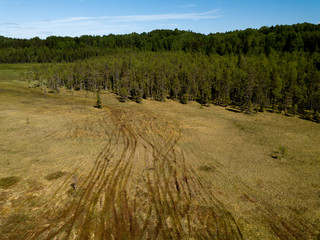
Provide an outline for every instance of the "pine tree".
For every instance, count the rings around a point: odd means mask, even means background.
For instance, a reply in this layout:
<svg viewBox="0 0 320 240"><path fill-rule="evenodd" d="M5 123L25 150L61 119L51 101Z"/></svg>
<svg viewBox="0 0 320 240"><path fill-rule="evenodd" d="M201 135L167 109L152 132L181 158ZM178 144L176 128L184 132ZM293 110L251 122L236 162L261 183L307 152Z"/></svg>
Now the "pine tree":
<svg viewBox="0 0 320 240"><path fill-rule="evenodd" d="M100 90L98 90L96 94L96 103L95 107L98 108L102 108L101 103L100 94Z"/></svg>

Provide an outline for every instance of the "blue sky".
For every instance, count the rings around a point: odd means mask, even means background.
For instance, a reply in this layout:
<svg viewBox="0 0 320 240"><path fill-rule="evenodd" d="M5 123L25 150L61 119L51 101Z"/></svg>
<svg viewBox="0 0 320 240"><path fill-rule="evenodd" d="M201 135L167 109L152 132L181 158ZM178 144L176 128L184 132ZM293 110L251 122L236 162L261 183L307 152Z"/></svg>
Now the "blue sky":
<svg viewBox="0 0 320 240"><path fill-rule="evenodd" d="M307 22L316 24L320 23L320 0L202 0L195 1L167 0L158 1L142 0L137 1L121 0L113 1L105 0L0 0L0 35L9 37L22 38L28 38L37 37L44 38L51 35L66 36L97 35L119 34L148 32L157 29L172 29L189 30L205 34L230 31L251 28L284 24L291 24Z"/></svg>

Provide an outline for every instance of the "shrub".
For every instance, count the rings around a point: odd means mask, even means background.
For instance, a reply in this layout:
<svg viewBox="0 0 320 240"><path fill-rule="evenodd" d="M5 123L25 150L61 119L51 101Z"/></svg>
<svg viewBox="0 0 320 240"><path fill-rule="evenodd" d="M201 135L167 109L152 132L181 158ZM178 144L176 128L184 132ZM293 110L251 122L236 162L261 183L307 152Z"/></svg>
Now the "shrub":
<svg viewBox="0 0 320 240"><path fill-rule="evenodd" d="M185 104L189 103L188 102L188 97L189 99L188 94L183 94L180 99L180 103Z"/></svg>

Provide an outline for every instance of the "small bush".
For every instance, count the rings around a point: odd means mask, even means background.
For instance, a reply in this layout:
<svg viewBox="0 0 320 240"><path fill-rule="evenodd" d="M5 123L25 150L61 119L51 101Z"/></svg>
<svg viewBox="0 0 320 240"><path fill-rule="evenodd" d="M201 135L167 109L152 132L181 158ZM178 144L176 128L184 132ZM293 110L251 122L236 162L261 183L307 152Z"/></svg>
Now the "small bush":
<svg viewBox="0 0 320 240"><path fill-rule="evenodd" d="M96 98L96 103L95 107L98 108L102 108L101 103L100 95L100 91L97 91Z"/></svg>
<svg viewBox="0 0 320 240"><path fill-rule="evenodd" d="M313 116L313 120L318 123L320 123L320 113L319 112L315 112Z"/></svg>
<svg viewBox="0 0 320 240"><path fill-rule="evenodd" d="M298 105L296 104L294 104L291 110L291 112L293 115L297 115L298 113Z"/></svg>
<svg viewBox="0 0 320 240"><path fill-rule="evenodd" d="M0 181L0 188L4 188L5 189L10 187L14 185L20 181L20 178L19 178L15 176L10 176L12 177L1 178Z"/></svg>
<svg viewBox="0 0 320 240"><path fill-rule="evenodd" d="M288 150L287 149L285 146L281 146L277 149L279 150L271 151L273 152L269 155L273 158L282 160L281 159L286 155Z"/></svg>
<svg viewBox="0 0 320 240"><path fill-rule="evenodd" d="M301 118L308 120L312 120L312 115L311 111L305 110L304 110L301 115Z"/></svg>
<svg viewBox="0 0 320 240"><path fill-rule="evenodd" d="M189 97L188 94L183 94L180 99L180 103L185 104L189 103L188 102Z"/></svg>
<svg viewBox="0 0 320 240"><path fill-rule="evenodd" d="M285 146L281 146L280 145L279 150L283 157L287 152L287 148Z"/></svg>
<svg viewBox="0 0 320 240"><path fill-rule="evenodd" d="M246 112L247 114L251 114L253 110L253 105L251 101L249 101L248 105L247 103L247 108Z"/></svg>
<svg viewBox="0 0 320 240"><path fill-rule="evenodd" d="M120 87L119 96L118 98L120 102L126 102L128 98L128 92L127 88L123 87L121 89Z"/></svg>

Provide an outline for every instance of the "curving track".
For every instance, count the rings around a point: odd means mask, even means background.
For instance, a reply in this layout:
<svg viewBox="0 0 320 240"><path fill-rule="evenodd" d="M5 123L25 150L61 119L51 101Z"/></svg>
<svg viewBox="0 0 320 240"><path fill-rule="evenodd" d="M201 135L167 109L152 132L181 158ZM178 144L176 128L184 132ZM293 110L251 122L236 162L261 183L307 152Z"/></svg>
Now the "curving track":
<svg viewBox="0 0 320 240"><path fill-rule="evenodd" d="M187 161L179 144L180 134L178 126L163 119L151 117L140 112L121 111L110 107L105 109L104 119L97 123L101 130L98 134L102 139L107 139L103 148L98 155L92 168L87 175L78 178L75 191L69 188L74 174L69 175L47 203L47 210L39 214L38 227L27 233L26 239L242 239L241 234L232 216L216 198L204 186L203 180L197 175L192 163ZM46 137L76 137L84 133L80 130L84 128L86 133L90 132L90 124L83 126L75 125L66 136L61 136L57 133L50 134Z"/></svg>

